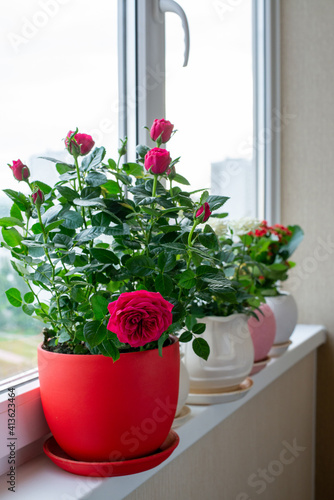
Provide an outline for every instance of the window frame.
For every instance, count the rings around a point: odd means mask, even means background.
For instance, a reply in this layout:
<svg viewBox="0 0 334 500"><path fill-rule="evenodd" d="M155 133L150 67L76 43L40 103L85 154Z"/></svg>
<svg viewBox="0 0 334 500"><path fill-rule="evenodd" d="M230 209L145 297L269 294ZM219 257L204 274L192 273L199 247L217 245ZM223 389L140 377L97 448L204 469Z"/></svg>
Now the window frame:
<svg viewBox="0 0 334 500"><path fill-rule="evenodd" d="M119 84L120 108L119 137L128 137L129 156L134 157L136 145L147 141L148 133L144 126L151 123L156 116L163 117L165 113L165 32L164 17L157 11L159 0L118 0ZM258 196L263 189L264 196L259 196L259 214L271 222L280 222L280 126L273 126L280 109L280 50L279 43L280 11L280 0L253 0L254 64L254 138L261 138L261 134L268 132L268 139L264 141L263 148L254 147L255 157L259 170L263 171L258 177ZM43 440L50 433L45 420L40 399L38 373L36 369L3 381L0 387L0 424L3 431L0 435L0 475L8 471L6 440L7 440L7 388L14 384L17 390L16 396L17 416L16 428L17 442L17 466L41 453Z"/></svg>

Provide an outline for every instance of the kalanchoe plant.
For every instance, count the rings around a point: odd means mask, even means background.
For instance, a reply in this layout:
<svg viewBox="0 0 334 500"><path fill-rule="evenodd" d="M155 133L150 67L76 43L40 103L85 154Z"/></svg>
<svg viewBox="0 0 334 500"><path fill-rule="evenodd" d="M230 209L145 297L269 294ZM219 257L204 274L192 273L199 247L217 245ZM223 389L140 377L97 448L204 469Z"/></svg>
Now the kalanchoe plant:
<svg viewBox="0 0 334 500"><path fill-rule="evenodd" d="M231 298L235 291L226 278L218 272L216 259L207 254L217 243L217 237L207 222L226 201L226 197L209 195L205 190L197 202L183 187L190 183L174 169L180 158L172 161L169 152L160 148L138 147L138 162L123 162L126 151L126 140L122 141L117 161L111 159L105 160L106 150L102 147L95 147L92 137L77 131L66 134L65 145L74 161L66 163L50 158L59 174L59 180L53 187L39 181L32 181L28 167L17 161L12 168L16 180L29 184L31 191L30 197L10 189L3 190L13 202L9 217L0 218L3 238L2 246L11 252L13 267L31 289L23 298L17 289L11 288L6 293L10 303L46 323L43 347L57 352L83 354L103 354L117 360L120 352L136 349L161 348L171 332L180 336L180 341L193 341L193 348L198 355L206 359L209 354L208 344L200 336L206 326L198 323L191 309L195 297L227 287ZM127 305L124 322L129 328L131 321L140 328L134 330L134 339L140 332L151 332L143 342L127 337L110 321L120 300L123 305L125 298L141 298L149 312L148 302L140 294L152 293L161 306L165 303L170 321L153 322L144 314L145 306L132 316ZM167 140L162 129L156 141ZM168 190L164 186L165 180L169 180Z"/></svg>
<svg viewBox="0 0 334 500"><path fill-rule="evenodd" d="M286 227L280 224L269 226L266 221L259 222L257 228L239 236L240 242L236 244L239 253L240 265L239 275L241 281L249 292L255 294L263 299L266 296L279 295L279 282L284 281L288 278L288 272L296 264L289 260L291 256L303 239L304 234L300 226L296 225Z"/></svg>

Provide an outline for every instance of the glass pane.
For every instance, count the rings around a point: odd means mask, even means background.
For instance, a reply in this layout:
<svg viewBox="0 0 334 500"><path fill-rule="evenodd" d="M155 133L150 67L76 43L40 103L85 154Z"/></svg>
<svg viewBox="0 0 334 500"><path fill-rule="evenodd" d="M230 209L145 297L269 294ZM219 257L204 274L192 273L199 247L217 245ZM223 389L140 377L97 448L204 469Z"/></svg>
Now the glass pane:
<svg viewBox="0 0 334 500"><path fill-rule="evenodd" d="M253 161L253 68L252 33L252 1L240 2L234 7L228 6L226 2L204 2L200 0L178 0L188 16L190 31L190 55L188 67L183 68L183 34L179 17L168 13L166 20L166 118L174 123L178 131L168 146L174 159L181 155L181 162L177 170L190 181L193 189L209 188L212 194L226 195L231 197L224 207L232 219L256 216L256 170Z"/></svg>
<svg viewBox="0 0 334 500"><path fill-rule="evenodd" d="M2 114L0 126L1 187L24 191L26 187L23 182L19 183L15 180L7 164L19 159L30 168L31 180L39 180L49 184L58 179L54 164L38 157L45 156L64 160L69 159L63 141L68 131L78 127L81 132L91 134L97 146L104 145L112 155L118 144L118 72L117 49L117 2L106 0L42 0L38 2L27 2L23 0L13 0L2 5L0 24L3 42L0 49L0 62L2 70L2 91L0 95L0 107ZM41 340L42 324L23 313L21 309L9 306L4 290L18 286L19 281L9 262L9 255L5 249L0 249L0 379L36 366L36 346ZM0 216L8 215L11 201L0 191Z"/></svg>

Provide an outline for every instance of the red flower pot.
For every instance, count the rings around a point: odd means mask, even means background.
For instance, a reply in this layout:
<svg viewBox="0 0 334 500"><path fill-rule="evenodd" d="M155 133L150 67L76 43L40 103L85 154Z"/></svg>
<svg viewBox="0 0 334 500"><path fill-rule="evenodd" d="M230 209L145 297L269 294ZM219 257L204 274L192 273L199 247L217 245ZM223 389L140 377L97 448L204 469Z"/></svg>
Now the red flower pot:
<svg viewBox="0 0 334 500"><path fill-rule="evenodd" d="M159 356L158 349L140 352L122 353L119 360L114 363L111 358L100 355L78 355L53 353L38 347L38 361L41 398L45 416L51 431L57 442L66 453L75 459L83 461L113 461L146 456L158 449L165 440L170 430L175 414L178 399L180 359L179 354L179 342L173 337L173 344L163 348L163 357Z"/></svg>

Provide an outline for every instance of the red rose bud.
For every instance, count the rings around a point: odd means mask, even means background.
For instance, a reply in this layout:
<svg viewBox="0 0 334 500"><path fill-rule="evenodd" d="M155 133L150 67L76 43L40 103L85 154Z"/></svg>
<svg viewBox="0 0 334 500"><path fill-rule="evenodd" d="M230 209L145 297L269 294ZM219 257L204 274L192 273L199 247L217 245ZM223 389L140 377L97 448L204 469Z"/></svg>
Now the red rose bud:
<svg viewBox="0 0 334 500"><path fill-rule="evenodd" d="M167 150L156 147L147 152L145 156L144 165L146 170L151 172L153 174L160 175L166 172L168 168L171 161L170 154Z"/></svg>
<svg viewBox="0 0 334 500"><path fill-rule="evenodd" d="M161 143L165 143L170 139L174 126L170 121L163 119L157 120L159 119L155 119L151 128L150 133L152 140L157 141L157 140L161 134Z"/></svg>
<svg viewBox="0 0 334 500"><path fill-rule="evenodd" d="M19 181L25 180L25 179L29 178L30 174L29 168L20 161L22 160L16 160L18 161L13 161L13 166L9 165L13 172L13 177Z"/></svg>
<svg viewBox="0 0 334 500"><path fill-rule="evenodd" d="M74 131L69 131L65 140L65 145L71 155L76 156L83 156L89 153L92 149L95 143L91 136L86 134L77 133L71 140L69 140Z"/></svg>
<svg viewBox="0 0 334 500"><path fill-rule="evenodd" d="M43 192L39 189L38 190L32 193L32 199L34 204L40 206L44 201L44 196Z"/></svg>
<svg viewBox="0 0 334 500"><path fill-rule="evenodd" d="M209 204L206 202L197 210L196 214L196 218L198 218L202 216L202 215L204 211L204 216L202 222L206 222L209 218L211 214L211 212Z"/></svg>

